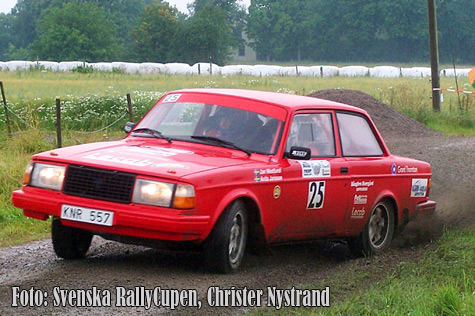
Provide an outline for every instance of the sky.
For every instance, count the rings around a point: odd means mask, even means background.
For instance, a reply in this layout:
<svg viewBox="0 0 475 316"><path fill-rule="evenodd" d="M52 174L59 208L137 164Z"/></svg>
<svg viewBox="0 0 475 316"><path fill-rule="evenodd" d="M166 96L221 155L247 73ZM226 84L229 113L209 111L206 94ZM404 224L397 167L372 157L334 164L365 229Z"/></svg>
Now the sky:
<svg viewBox="0 0 475 316"><path fill-rule="evenodd" d="M17 2L17 0L0 0L0 13L10 13L11 9L14 7Z"/></svg>
<svg viewBox="0 0 475 316"><path fill-rule="evenodd" d="M176 6L178 10L184 12L184 13L188 13L187 6L187 4L193 2L193 0L170 0L166 1L169 2L172 6ZM0 0L0 13L10 13L11 9L14 7L17 2L17 0ZM246 6L248 6L250 2L250 0L240 0L241 3L246 4Z"/></svg>

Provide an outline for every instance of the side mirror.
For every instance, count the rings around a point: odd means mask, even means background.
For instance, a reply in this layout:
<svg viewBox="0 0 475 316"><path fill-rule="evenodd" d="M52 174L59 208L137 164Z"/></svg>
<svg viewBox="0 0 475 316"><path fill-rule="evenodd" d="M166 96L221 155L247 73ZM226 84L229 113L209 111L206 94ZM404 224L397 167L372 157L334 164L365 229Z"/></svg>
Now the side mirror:
<svg viewBox="0 0 475 316"><path fill-rule="evenodd" d="M127 122L125 125L124 130L127 134L128 133L134 129L136 125L136 123L132 122Z"/></svg>
<svg viewBox="0 0 475 316"><path fill-rule="evenodd" d="M290 152L289 152L284 155L288 158L298 160L309 160L311 157L311 148L293 146L290 148Z"/></svg>

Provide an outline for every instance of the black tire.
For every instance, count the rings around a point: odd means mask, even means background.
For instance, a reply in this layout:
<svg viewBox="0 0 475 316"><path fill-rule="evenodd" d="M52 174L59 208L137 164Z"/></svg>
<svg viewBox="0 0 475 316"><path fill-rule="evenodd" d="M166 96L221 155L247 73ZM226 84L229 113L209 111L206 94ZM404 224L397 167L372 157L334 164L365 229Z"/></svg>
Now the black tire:
<svg viewBox="0 0 475 316"><path fill-rule="evenodd" d="M80 229L62 225L61 221L58 217L52 220L52 239L54 251L58 257L69 260L79 259L84 258L91 244L93 236L90 232Z"/></svg>
<svg viewBox="0 0 475 316"><path fill-rule="evenodd" d="M390 202L383 200L378 203L372 210L367 223L359 236L348 239L348 245L351 252L355 257L378 255L388 249L391 243L394 234L395 220L394 208Z"/></svg>
<svg viewBox="0 0 475 316"><path fill-rule="evenodd" d="M248 218L247 211L243 202L238 200L228 206L219 219L205 243L205 262L210 271L220 273L234 273L240 266L245 252L248 232Z"/></svg>

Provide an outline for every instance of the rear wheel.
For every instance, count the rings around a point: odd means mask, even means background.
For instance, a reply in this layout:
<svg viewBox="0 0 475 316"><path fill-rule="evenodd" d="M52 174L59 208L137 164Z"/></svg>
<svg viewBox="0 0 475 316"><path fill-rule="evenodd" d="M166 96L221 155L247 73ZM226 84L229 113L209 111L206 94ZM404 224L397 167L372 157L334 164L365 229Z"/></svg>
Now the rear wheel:
<svg viewBox="0 0 475 316"><path fill-rule="evenodd" d="M389 248L394 232L395 223L394 210L392 205L390 202L383 200L378 203L371 212L368 222L359 236L348 240L348 246L353 255L357 257L364 256L378 255Z"/></svg>
<svg viewBox="0 0 475 316"><path fill-rule="evenodd" d="M206 242L205 247L205 257L208 268L214 272L223 273L232 273L236 271L241 264L245 251L247 241L248 227L248 218L245 206L242 201L234 201L223 213L216 224Z"/></svg>
<svg viewBox="0 0 475 316"><path fill-rule="evenodd" d="M55 218L52 222L52 237L53 247L55 252L57 256L61 258L70 260L75 259L79 259L84 258L91 244L92 239L93 235L89 232L81 229L65 226L61 222L60 218Z"/></svg>

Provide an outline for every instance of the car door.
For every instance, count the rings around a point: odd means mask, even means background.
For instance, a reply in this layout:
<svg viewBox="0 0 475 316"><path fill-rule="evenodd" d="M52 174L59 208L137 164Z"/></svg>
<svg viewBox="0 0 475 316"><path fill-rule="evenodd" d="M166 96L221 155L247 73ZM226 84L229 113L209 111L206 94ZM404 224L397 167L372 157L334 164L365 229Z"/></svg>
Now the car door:
<svg viewBox="0 0 475 316"><path fill-rule="evenodd" d="M358 232L362 230L375 203L377 202L378 194L385 189L385 179L389 175L391 168L390 162L385 156L384 148L379 141L367 118L361 114L346 112L337 112L336 116L338 124L342 150L342 156L348 161L350 174L349 197L349 205L344 224L347 230L353 233Z"/></svg>
<svg viewBox="0 0 475 316"><path fill-rule="evenodd" d="M297 240L323 236L335 231L341 226L347 206L348 162L338 154L335 138L335 119L332 111L307 111L296 113L293 118L286 142L286 152L290 152L291 147L303 147L311 150L311 158L307 160L284 158L281 165L283 177L280 196L281 205L279 209L280 223L271 234L271 239L277 240Z"/></svg>

